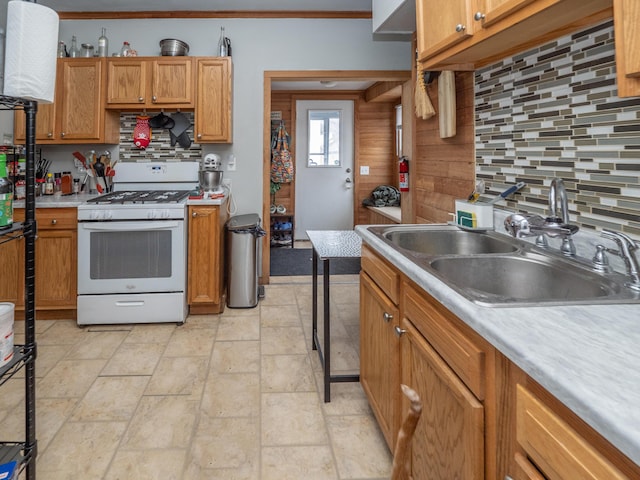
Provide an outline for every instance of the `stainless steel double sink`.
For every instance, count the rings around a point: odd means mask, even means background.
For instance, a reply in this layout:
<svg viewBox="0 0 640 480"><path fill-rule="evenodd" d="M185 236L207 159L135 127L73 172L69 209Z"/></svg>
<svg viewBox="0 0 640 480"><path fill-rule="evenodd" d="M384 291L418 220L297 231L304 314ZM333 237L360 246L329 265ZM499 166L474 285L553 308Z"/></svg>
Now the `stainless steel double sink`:
<svg viewBox="0 0 640 480"><path fill-rule="evenodd" d="M604 274L592 270L587 262L568 258L544 250L524 241L489 231L475 231L463 230L451 225L369 226L370 231L398 252L429 273L435 276L468 299L480 305L509 307L516 306L639 303L640 293L625 287L625 277L619 273Z"/></svg>

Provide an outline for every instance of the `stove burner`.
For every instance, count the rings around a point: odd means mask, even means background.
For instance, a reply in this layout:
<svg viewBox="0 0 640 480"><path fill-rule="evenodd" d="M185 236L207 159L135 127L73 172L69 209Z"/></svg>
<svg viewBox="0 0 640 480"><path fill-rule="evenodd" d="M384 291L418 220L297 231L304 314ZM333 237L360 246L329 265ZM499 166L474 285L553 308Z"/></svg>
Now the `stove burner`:
<svg viewBox="0 0 640 480"><path fill-rule="evenodd" d="M126 191L114 192L104 195L95 198L87 201L87 203L96 204L148 204L179 203L189 195L190 190L159 190L155 191Z"/></svg>

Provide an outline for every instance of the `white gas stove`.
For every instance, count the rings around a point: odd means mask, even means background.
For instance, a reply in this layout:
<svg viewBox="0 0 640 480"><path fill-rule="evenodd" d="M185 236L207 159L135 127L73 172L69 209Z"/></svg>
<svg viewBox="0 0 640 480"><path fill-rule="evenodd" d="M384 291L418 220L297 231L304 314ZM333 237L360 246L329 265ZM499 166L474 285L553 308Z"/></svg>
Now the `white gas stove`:
<svg viewBox="0 0 640 480"><path fill-rule="evenodd" d="M114 180L114 191L78 206L78 325L131 323L184 322L187 314L186 293L186 261L187 247L185 219L186 203L189 192L198 187L199 162L172 162L128 163L120 162Z"/></svg>

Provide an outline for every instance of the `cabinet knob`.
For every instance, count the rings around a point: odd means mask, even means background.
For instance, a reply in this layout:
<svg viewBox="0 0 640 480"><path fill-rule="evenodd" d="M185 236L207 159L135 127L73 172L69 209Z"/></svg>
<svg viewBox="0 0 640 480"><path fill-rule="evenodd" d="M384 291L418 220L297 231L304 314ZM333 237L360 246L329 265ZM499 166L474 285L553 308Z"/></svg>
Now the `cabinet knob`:
<svg viewBox="0 0 640 480"><path fill-rule="evenodd" d="M384 321L388 323L389 322L394 319L393 315L386 312L383 315L383 317Z"/></svg>
<svg viewBox="0 0 640 480"><path fill-rule="evenodd" d="M144 102L144 98L143 97L139 97L138 100L140 102Z"/></svg>
<svg viewBox="0 0 640 480"><path fill-rule="evenodd" d="M155 102L157 101L157 97L155 96L156 95L152 96L152 101Z"/></svg>
<svg viewBox="0 0 640 480"><path fill-rule="evenodd" d="M200 134L197 134L197 138L200 139L202 138L202 134L198 133Z"/></svg>
<svg viewBox="0 0 640 480"><path fill-rule="evenodd" d="M404 334L406 333L406 330L401 328L400 327L396 325L394 328L395 333L399 338Z"/></svg>
<svg viewBox="0 0 640 480"><path fill-rule="evenodd" d="M198 216L198 213L194 211L191 216L194 218Z"/></svg>
<svg viewBox="0 0 640 480"><path fill-rule="evenodd" d="M47 137L49 138L53 137L53 133L52 132L48 132Z"/></svg>
<svg viewBox="0 0 640 480"><path fill-rule="evenodd" d="M52 219L51 222L52 225L56 225L57 224L57 220L56 219Z"/></svg>
<svg viewBox="0 0 640 480"><path fill-rule="evenodd" d="M474 14L474 20L476 21L480 21L485 19L485 15L481 12L479 11Z"/></svg>
<svg viewBox="0 0 640 480"><path fill-rule="evenodd" d="M61 137L65 137L65 132L61 132Z"/></svg>
<svg viewBox="0 0 640 480"><path fill-rule="evenodd" d="M462 24L457 24L459 25L456 25L455 29L457 33L463 32L466 28L466 26Z"/></svg>
<svg viewBox="0 0 640 480"><path fill-rule="evenodd" d="M504 477L504 480L513 480L511 476L507 475Z"/></svg>

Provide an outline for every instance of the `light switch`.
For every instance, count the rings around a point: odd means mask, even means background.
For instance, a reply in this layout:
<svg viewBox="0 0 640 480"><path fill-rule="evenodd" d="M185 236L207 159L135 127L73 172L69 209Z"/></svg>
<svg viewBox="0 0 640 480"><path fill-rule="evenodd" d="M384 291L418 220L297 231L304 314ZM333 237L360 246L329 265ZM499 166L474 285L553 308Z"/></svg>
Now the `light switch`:
<svg viewBox="0 0 640 480"><path fill-rule="evenodd" d="M360 166L360 175L369 175L369 166Z"/></svg>

